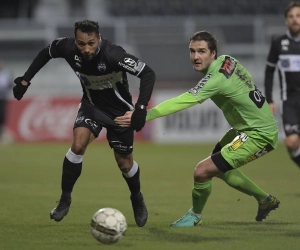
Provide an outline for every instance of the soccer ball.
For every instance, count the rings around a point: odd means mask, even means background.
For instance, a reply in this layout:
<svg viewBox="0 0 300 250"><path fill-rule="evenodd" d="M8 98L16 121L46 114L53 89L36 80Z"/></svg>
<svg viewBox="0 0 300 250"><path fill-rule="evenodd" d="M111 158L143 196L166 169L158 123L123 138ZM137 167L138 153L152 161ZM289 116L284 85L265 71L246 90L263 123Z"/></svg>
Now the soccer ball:
<svg viewBox="0 0 300 250"><path fill-rule="evenodd" d="M106 207L107 208L102 208L97 211L93 216L91 220L91 232L95 239L105 244L112 244L117 242L122 238L124 234L127 229L127 225L125 216L118 210L114 208Z"/></svg>

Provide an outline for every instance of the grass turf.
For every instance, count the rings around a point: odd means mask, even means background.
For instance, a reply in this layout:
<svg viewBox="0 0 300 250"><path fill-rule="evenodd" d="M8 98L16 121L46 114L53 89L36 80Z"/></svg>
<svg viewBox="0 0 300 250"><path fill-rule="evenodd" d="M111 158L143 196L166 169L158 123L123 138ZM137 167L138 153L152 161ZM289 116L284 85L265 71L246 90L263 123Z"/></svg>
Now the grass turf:
<svg viewBox="0 0 300 250"><path fill-rule="evenodd" d="M1 195L0 218L0 249L60 250L65 249L79 250L84 249L94 250L103 248L132 250L139 249L162 249L182 250L195 248L208 249L299 249L300 239L300 194L299 185L300 171L289 158L285 148L282 144L273 152L241 168L251 179L268 192L276 196L281 202L280 208L272 212L263 223L255 222L257 204L254 198L238 192L218 179L213 179L213 189L204 211L202 225L190 228L172 228L168 225L183 215L191 207L191 192L193 181L193 170L197 163L208 155L213 145L173 145L135 144L134 158L141 167L142 188L149 213L147 225L143 228L139 228L135 225L129 197L129 191L115 163L112 151L107 144L91 144L86 153L82 174L74 188L73 199L69 214L59 224L49 219L49 212L55 206L60 194L61 165L69 144L24 144L0 145L0 191ZM114 245L107 246L97 242L90 234L89 224L91 217L99 208L108 206L118 208L127 218L128 229L124 238Z"/></svg>

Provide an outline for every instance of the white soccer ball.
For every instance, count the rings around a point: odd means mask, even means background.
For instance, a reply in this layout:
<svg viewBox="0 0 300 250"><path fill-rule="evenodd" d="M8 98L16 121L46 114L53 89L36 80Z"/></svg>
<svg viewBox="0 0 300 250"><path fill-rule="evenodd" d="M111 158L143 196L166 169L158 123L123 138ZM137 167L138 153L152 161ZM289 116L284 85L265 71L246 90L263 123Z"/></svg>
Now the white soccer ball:
<svg viewBox="0 0 300 250"><path fill-rule="evenodd" d="M91 222L91 232L95 239L96 239L102 243L107 244L112 244L117 242L123 237L125 232L127 229L127 225L125 216L118 210L114 208L106 207L108 208L102 208L97 211L93 216Z"/></svg>

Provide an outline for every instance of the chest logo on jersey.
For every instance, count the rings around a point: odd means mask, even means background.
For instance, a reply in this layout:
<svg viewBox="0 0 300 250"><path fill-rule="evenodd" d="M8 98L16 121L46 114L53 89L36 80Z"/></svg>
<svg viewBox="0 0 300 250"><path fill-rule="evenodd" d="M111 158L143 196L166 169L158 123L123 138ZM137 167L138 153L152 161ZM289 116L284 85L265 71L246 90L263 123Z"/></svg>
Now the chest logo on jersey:
<svg viewBox="0 0 300 250"><path fill-rule="evenodd" d="M97 69L101 72L105 72L106 68L106 64L103 62L99 62L97 66Z"/></svg>
<svg viewBox="0 0 300 250"><path fill-rule="evenodd" d="M281 48L283 51L287 51L288 49L289 44L290 46L290 41L287 39L285 39L281 41Z"/></svg>
<svg viewBox="0 0 300 250"><path fill-rule="evenodd" d="M189 94L190 93L195 96L199 93L200 89L204 87L204 86L211 77L213 75L210 73L200 80L196 86L189 90Z"/></svg>
<svg viewBox="0 0 300 250"><path fill-rule="evenodd" d="M219 70L220 73L223 73L226 78L229 78L233 73L236 67L237 62L231 58L227 56L226 55L224 62L222 64L220 69Z"/></svg>
<svg viewBox="0 0 300 250"><path fill-rule="evenodd" d="M281 62L281 67L284 68L289 68L290 66L290 61L287 59L283 59Z"/></svg>
<svg viewBox="0 0 300 250"><path fill-rule="evenodd" d="M76 55L75 55L74 59L76 62L75 63L76 67L81 68L82 58Z"/></svg>

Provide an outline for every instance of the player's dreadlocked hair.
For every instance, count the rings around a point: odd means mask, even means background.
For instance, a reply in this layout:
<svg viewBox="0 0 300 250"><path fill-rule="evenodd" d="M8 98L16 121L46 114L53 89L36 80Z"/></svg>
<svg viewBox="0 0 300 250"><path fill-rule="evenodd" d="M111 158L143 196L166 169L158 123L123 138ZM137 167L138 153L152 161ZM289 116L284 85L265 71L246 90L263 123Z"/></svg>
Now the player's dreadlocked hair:
<svg viewBox="0 0 300 250"><path fill-rule="evenodd" d="M190 39L190 41L206 41L211 52L214 51L216 52L215 58L217 58L217 40L215 36L209 32L207 31L197 31L197 32L193 34L193 35Z"/></svg>
<svg viewBox="0 0 300 250"><path fill-rule="evenodd" d="M77 22L76 22L74 26L75 27L75 31L74 32L76 38L76 33L78 29L82 31L84 33L96 33L98 36L99 32L99 26L97 22L89 20L82 20Z"/></svg>
<svg viewBox="0 0 300 250"><path fill-rule="evenodd" d="M300 7L300 2L293 1L289 3L286 8L284 13L285 17L286 18L288 14L288 13L292 8L296 7Z"/></svg>

